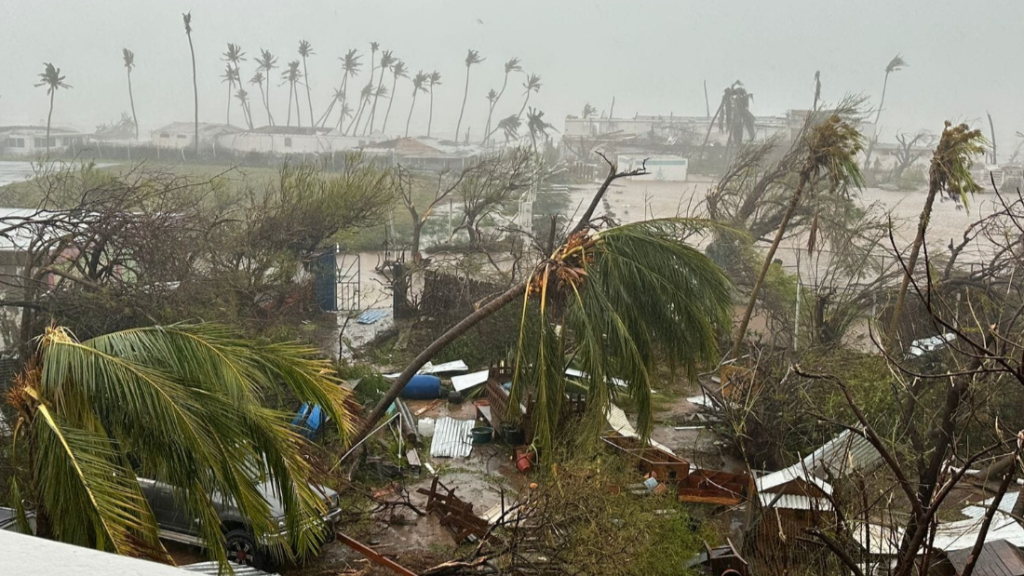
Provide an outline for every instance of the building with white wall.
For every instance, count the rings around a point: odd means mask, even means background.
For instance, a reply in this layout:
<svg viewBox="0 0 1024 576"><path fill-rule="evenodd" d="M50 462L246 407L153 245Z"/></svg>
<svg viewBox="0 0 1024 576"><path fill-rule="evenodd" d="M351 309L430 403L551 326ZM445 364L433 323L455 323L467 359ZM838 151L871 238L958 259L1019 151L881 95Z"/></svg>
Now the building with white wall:
<svg viewBox="0 0 1024 576"><path fill-rule="evenodd" d="M12 156L24 156L28 157L41 155L47 152L46 126L7 126L0 128L0 154ZM73 129L51 126L49 141L49 148L51 152L75 147L80 148L87 142L89 136Z"/></svg>
<svg viewBox="0 0 1024 576"><path fill-rule="evenodd" d="M644 178L670 182L686 182L688 173L688 159L674 155L619 155L617 159L619 171L630 171L642 168L646 159L646 168L650 175Z"/></svg>
<svg viewBox="0 0 1024 576"><path fill-rule="evenodd" d="M256 129L222 134L216 139L219 146L242 152L253 152L283 154L318 154L357 149L387 139L379 134L363 136L345 136L336 131L325 132L319 129L303 127L265 126Z"/></svg>
<svg viewBox="0 0 1024 576"><path fill-rule="evenodd" d="M192 147L194 143L196 128L195 124L190 122L176 122L151 132L151 141L156 147L178 149ZM217 144L217 139L222 135L242 132L241 128L224 124L208 123L198 123L199 145L203 147L210 146Z"/></svg>

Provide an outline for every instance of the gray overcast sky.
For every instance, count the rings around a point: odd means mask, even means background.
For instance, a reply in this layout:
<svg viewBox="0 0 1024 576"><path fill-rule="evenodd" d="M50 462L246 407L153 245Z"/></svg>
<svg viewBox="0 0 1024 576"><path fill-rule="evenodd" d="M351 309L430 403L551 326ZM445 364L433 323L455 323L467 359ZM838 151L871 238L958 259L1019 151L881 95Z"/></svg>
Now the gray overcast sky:
<svg viewBox="0 0 1024 576"><path fill-rule="evenodd" d="M753 111L763 116L810 105L814 71L821 70L824 98L834 100L849 92L862 92L877 103L886 63L900 52L910 65L891 77L882 123L887 139L895 130L940 129L944 119L979 121L987 110L993 114L1002 151L1012 148L1014 131L1024 130L1024 108L1018 102L1024 83L1020 68L1024 1L977 2L944 0L835 2L826 0L766 1L483 1L479 0L325 1L280 1L0 0L0 124L45 123L47 101L44 89L32 87L46 60L60 67L74 89L58 93L53 122L90 130L99 122L114 120L129 108L120 48L133 49L137 66L133 78L138 115L144 131L174 120L191 120L191 67L180 13L192 9L200 95L200 121L223 122L226 94L220 57L227 42L239 43L251 58L263 46L279 56L281 65L295 58L299 39L309 39L317 54L308 62L315 110L322 110L340 78L337 56L354 47L365 53L373 39L405 61L412 71L438 69L445 79L436 90L435 131L453 133L464 86L466 48L476 49L488 60L473 68L465 123L478 135L486 122L486 90L500 87L503 61L520 56L525 70L543 76L543 88L532 100L560 130L565 114L578 114L587 101L603 112L616 96L616 115L651 114L701 115L705 109L702 82L707 79L712 106L724 86L740 78L755 95ZM511 83L495 117L516 113L521 102L522 76ZM412 85L400 83L390 124L405 122ZM276 78L272 100L280 124L287 105L287 93ZM258 98L251 104L256 123L266 123ZM413 118L413 133L425 131L426 114ZM243 80L253 75L252 59L242 69ZM350 95L367 81L365 66ZM425 113L426 98L416 105ZM237 108L232 120L241 123Z"/></svg>

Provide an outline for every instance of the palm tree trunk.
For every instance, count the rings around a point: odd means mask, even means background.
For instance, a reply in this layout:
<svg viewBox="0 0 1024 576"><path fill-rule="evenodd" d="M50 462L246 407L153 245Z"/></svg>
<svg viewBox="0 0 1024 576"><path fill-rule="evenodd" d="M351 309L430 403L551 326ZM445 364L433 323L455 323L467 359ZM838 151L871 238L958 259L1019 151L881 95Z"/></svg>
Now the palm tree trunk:
<svg viewBox="0 0 1024 576"><path fill-rule="evenodd" d="M431 84L430 89L429 116L428 114L428 125L427 138L430 138L431 134L432 122L433 100L433 84Z"/></svg>
<svg viewBox="0 0 1024 576"><path fill-rule="evenodd" d="M435 340L420 353L405 369L399 376L364 421L364 426L352 439L351 445L355 445L364 439L391 405L399 396L409 381L430 359L458 337L466 333L481 321L487 318L506 305L522 296L528 285L524 282L513 287L470 314Z"/></svg>
<svg viewBox="0 0 1024 576"><path fill-rule="evenodd" d="M396 75L394 78L391 94L383 123L382 122L381 132L385 133L388 120L390 113L394 100L396 94L395 90L397 86L397 80L398 76Z"/></svg>
<svg viewBox="0 0 1024 576"><path fill-rule="evenodd" d="M358 131L358 124L361 118L367 102L367 98L361 98L360 105L356 115L354 117L352 122L350 122L347 132L351 132L352 135L356 135ZM352 128L355 127L355 130Z"/></svg>
<svg viewBox="0 0 1024 576"><path fill-rule="evenodd" d="M233 85L233 81L229 81L228 84L227 108L226 115L226 124L230 126L230 116L232 93Z"/></svg>
<svg viewBox="0 0 1024 576"><path fill-rule="evenodd" d="M937 191L929 186L929 191L923 208L919 218L918 230L911 248L910 254L906 262L905 271L893 310L889 325L888 337L894 342L896 339L899 322L906 295L916 266L920 251L925 241L925 237Z"/></svg>
<svg viewBox="0 0 1024 576"><path fill-rule="evenodd" d="M297 122L297 126L301 128L301 106L299 102L299 97L297 91L297 83L293 83L293 90L295 98L295 102Z"/></svg>
<svg viewBox="0 0 1024 576"><path fill-rule="evenodd" d="M415 103L416 103L417 91L414 89L413 97L409 112L405 129L405 137L409 137L409 128L414 109Z"/></svg>
<svg viewBox="0 0 1024 576"><path fill-rule="evenodd" d="M734 359L738 356L741 345L749 324L757 299L760 290L790 221L798 205L804 188L811 177L806 171L802 171L796 189L791 197L784 215L772 244L769 249L753 288L746 308L735 335L733 345L728 358Z"/></svg>
<svg viewBox="0 0 1024 576"><path fill-rule="evenodd" d="M306 63L306 57L304 56L302 57L303 67L303 74L306 80L305 85L306 90L307 94L307 101L308 105L310 122L312 127L316 127L313 123L314 113L312 108L311 99L311 90L309 85L308 74Z"/></svg>
<svg viewBox="0 0 1024 576"><path fill-rule="evenodd" d="M135 125L135 136L137 141L139 138L139 128L134 103L130 69L129 69L127 73L128 79L128 85L130 100L131 107L133 118Z"/></svg>
<svg viewBox="0 0 1024 576"><path fill-rule="evenodd" d="M874 144L877 139L880 115L882 111L886 94L889 72L887 71L884 79L882 92L878 109L876 112L876 117L873 132L873 137L870 142L865 154L864 168L867 169L870 165L870 161L874 146Z"/></svg>
<svg viewBox="0 0 1024 576"><path fill-rule="evenodd" d="M196 155L198 156L199 150L198 116L198 92L196 72L196 68L194 48L190 31L187 35L190 49L192 68L194 95L194 147Z"/></svg>
<svg viewBox="0 0 1024 576"><path fill-rule="evenodd" d="M384 74L384 70L382 67L382 72L378 83L378 87L374 94L373 103L369 116L369 120L367 124L364 128L364 134L368 133L372 133L375 120L375 112L379 98L379 95L383 84Z"/></svg>
<svg viewBox="0 0 1024 576"><path fill-rule="evenodd" d="M293 86L290 86L289 95L288 109L288 113L286 123L286 127L290 127L291 114L293 98L293 92L294 94Z"/></svg>
<svg viewBox="0 0 1024 576"><path fill-rule="evenodd" d="M50 95L50 99L49 110L47 119L46 136L46 143L45 141L47 155L49 154L50 148L50 140L51 124L52 114L54 103L55 90L51 88Z"/></svg>
<svg viewBox="0 0 1024 576"><path fill-rule="evenodd" d="M270 80L268 79L265 92L265 105L267 109L269 125L274 127L275 123L269 105ZM269 75L269 69L268 72Z"/></svg>
<svg viewBox="0 0 1024 576"><path fill-rule="evenodd" d="M486 145L488 141L491 131L491 126L494 107L495 107L497 100L490 103L488 115L487 120L484 131L485 136L482 141L481 145Z"/></svg>
<svg viewBox="0 0 1024 576"><path fill-rule="evenodd" d="M704 140L701 147L699 155L698 160L702 160L704 151L705 149L716 120L723 110L724 106L724 100L720 105L716 111L715 115L711 118L707 132Z"/></svg>
<svg viewBox="0 0 1024 576"><path fill-rule="evenodd" d="M528 90L523 104L516 118L520 118L525 110L527 106L528 102L530 98L531 92Z"/></svg>
<svg viewBox="0 0 1024 576"><path fill-rule="evenodd" d="M470 71L470 66L467 66L466 80L464 90L464 96L456 129L455 134L455 141L457 145L459 138L461 126L461 123L463 119L464 111L468 96L469 81Z"/></svg>

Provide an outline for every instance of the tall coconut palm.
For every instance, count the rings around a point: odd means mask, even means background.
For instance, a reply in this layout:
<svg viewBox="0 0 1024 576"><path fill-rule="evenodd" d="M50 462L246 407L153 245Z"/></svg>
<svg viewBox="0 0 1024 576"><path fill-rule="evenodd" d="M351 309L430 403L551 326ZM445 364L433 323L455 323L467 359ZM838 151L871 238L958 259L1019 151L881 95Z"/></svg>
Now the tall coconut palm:
<svg viewBox="0 0 1024 576"><path fill-rule="evenodd" d="M50 146L50 140L51 124L55 93L59 88L70 89L73 87L64 82L65 76L61 75L60 69L55 67L52 63L44 63L44 72L39 74L40 82L34 85L37 87L46 87L49 98L49 110L47 118L46 137L46 150L49 154Z"/></svg>
<svg viewBox="0 0 1024 576"><path fill-rule="evenodd" d="M521 117L526 108L532 93L539 92L541 85L541 77L538 75L530 74L523 86L525 99L517 116Z"/></svg>
<svg viewBox="0 0 1024 576"><path fill-rule="evenodd" d="M896 340L900 317L908 288L915 270L920 251L924 243L934 202L937 196L943 195L956 203L966 205L969 195L981 190L980 186L976 183L970 173L974 158L984 153L986 142L980 130L972 130L965 124L954 126L946 120L940 140L933 154L929 172L929 184L928 193L920 216L916 235L911 247L911 251L905 262L905 272L891 316L888 335L891 340Z"/></svg>
<svg viewBox="0 0 1024 576"><path fill-rule="evenodd" d="M505 72L501 90L497 93L492 101L489 97L490 103L487 122L484 129L485 139L483 144L487 145L487 137L491 132L491 122L494 109L506 90L510 73L523 71L520 62L519 58L514 57L507 61L504 66Z"/></svg>
<svg viewBox="0 0 1024 576"><path fill-rule="evenodd" d="M575 354L574 366L587 374L584 385L587 391L587 428L596 438L613 397L620 393L629 397L637 408L637 427L642 437L648 437L653 425L651 390L655 363L667 360L694 378L699 367L717 360L716 330L727 327L730 307L730 281L701 251L678 240L685 231L707 224L679 219L654 220L603 230L592 229L588 215L577 229L530 273L527 280L487 302L435 340L404 370L365 421L372 427L416 372L440 350L487 317L518 300L522 305L519 343L515 352L515 368L510 405L515 405L529 394L534 404L535 441L543 453L553 442L565 404L567 358ZM616 391L614 382L625 382L625 390ZM368 430L365 423L356 441ZM594 199L600 199L607 186Z"/></svg>
<svg viewBox="0 0 1024 576"><path fill-rule="evenodd" d="M316 532L293 529L306 522L316 522L325 509L323 499L307 484L314 472L305 458L309 445L288 422L288 415L265 404L283 390L324 408L345 432L350 425L342 391L327 361L311 359L314 351L295 344L268 344L245 340L220 326L180 324L125 330L78 342L66 328L48 328L6 396L16 412L10 454L16 465L12 483L21 516L29 506L34 512L39 536L133 556L169 558L160 541L156 518L141 490L137 476L157 478L179 488L174 502L185 510L209 550L227 571L226 539L215 502L225 497L240 509L248 528L280 555L313 551L319 546ZM290 542L274 535L282 531L258 486L266 481L281 496Z"/></svg>
<svg viewBox="0 0 1024 576"><path fill-rule="evenodd" d="M466 74L466 80L464 90L464 97L462 103L455 133L455 141L458 142L460 137L461 124L463 119L466 102L468 97L470 73L471 66L483 62L485 58L481 58L476 50L469 49L465 58Z"/></svg>
<svg viewBox="0 0 1024 576"><path fill-rule="evenodd" d="M241 87L241 82L239 76L239 72L238 68L232 66L231 63L227 63L225 71L222 75L222 82L227 83L228 87L228 96L226 118L226 123L230 126L230 113L233 93L233 89L236 83Z"/></svg>
<svg viewBox="0 0 1024 576"><path fill-rule="evenodd" d="M261 48L261 55L256 61L258 70L263 72L266 80L265 92L263 96L264 102L268 117L268 122L270 126L275 125L274 119L272 115L269 103L269 97L272 72L277 66L278 59L269 51Z"/></svg>
<svg viewBox="0 0 1024 576"><path fill-rule="evenodd" d="M299 51L302 61L302 65L303 75L305 79L305 86L307 94L307 101L311 126L315 127L313 120L314 116L311 101L311 91L309 81L307 66L307 57L315 54L309 42L305 40L301 40L299 44Z"/></svg>
<svg viewBox="0 0 1024 576"><path fill-rule="evenodd" d="M806 150L806 157L799 171L797 182L774 239L767 253L755 282L745 310L735 334L729 358L737 358L762 286L790 221L798 206L804 191L809 184L821 177L827 177L834 189L839 190L851 184L858 187L863 186L863 178L856 162L857 155L863 148L863 137L851 122L834 113L826 119L810 127L803 136Z"/></svg>
<svg viewBox="0 0 1024 576"><path fill-rule="evenodd" d="M537 139L540 137L547 137L547 130L554 127L543 120L543 112L531 107L527 113L527 127L529 132L533 150L536 155L537 151Z"/></svg>
<svg viewBox="0 0 1024 576"><path fill-rule="evenodd" d="M482 145L486 145L490 132L493 109L498 97L498 92L491 88L485 96L488 102L488 107L489 111L487 121L485 125L484 136L484 140L482 141Z"/></svg>
<svg viewBox="0 0 1024 576"><path fill-rule="evenodd" d="M375 114L377 105L386 72L389 71L397 60L393 55L392 51L383 50L379 65L381 71L377 87L374 92L373 103L370 111L368 123L364 129L364 133L372 133L375 120Z"/></svg>
<svg viewBox="0 0 1024 576"><path fill-rule="evenodd" d="M226 123L230 125L230 113L233 91L236 84L241 89L240 72L240 63L246 60L245 55L239 45L232 43L228 43L226 52L222 53L222 60L228 63L227 69L223 77L228 84L227 117Z"/></svg>
<svg viewBox="0 0 1024 576"><path fill-rule="evenodd" d="M301 62L296 60L288 63L288 67L282 72L282 78L289 86L289 100L287 126L290 126L293 97L295 102L296 114L298 126L301 127L301 121L300 106L298 103L297 85L302 77L302 73L299 67Z"/></svg>
<svg viewBox="0 0 1024 576"><path fill-rule="evenodd" d="M139 127L134 102L131 78L132 71L135 65L134 60L134 53L130 50L123 47L122 52L124 65L126 69L127 75L129 96L135 130L136 141L139 137Z"/></svg>
<svg viewBox="0 0 1024 576"><path fill-rule="evenodd" d="M266 98L263 85L265 80L265 77L262 69L258 69L249 82L252 85L257 86L263 104L267 113L268 121L268 125L272 125L272 118Z"/></svg>
<svg viewBox="0 0 1024 576"><path fill-rule="evenodd" d="M881 95L874 125L873 136L869 143L865 156L864 166L868 168L873 152L874 146L878 139L880 115L883 109L887 90L887 85L890 74L900 70L908 65L901 55L897 53L886 66L882 92Z"/></svg>
<svg viewBox="0 0 1024 576"><path fill-rule="evenodd" d="M421 70L415 74L412 80L413 88L412 99L405 129L405 137L409 137L409 128L415 105L418 93L427 91L425 85L429 80L430 77Z"/></svg>
<svg viewBox="0 0 1024 576"><path fill-rule="evenodd" d="M239 87L236 96L240 103L247 126L250 131L254 129L251 112L248 99L248 92L243 89L244 88Z"/></svg>
<svg viewBox="0 0 1024 576"><path fill-rule="evenodd" d="M717 121L720 132L728 132L728 145L735 143L742 143L744 128L748 131L750 138L754 137L754 118L749 109L749 102L753 99L753 95L747 92L742 82L738 80L723 90L722 98L714 116L710 119L699 157L702 157L712 130Z"/></svg>
<svg viewBox="0 0 1024 576"><path fill-rule="evenodd" d="M432 116L434 100L434 86L442 84L441 79L441 74L435 70L430 74L428 79L429 83L429 108L428 123L427 138L430 138L432 126Z"/></svg>
<svg viewBox="0 0 1024 576"><path fill-rule="evenodd" d="M392 106L394 101L394 97L397 93L396 89L398 78L402 77L404 78L408 78L408 71L405 65L401 60L398 60L390 67L393 75L393 83L391 91L392 97L389 101L388 107L381 128L381 133L386 133L386 127Z"/></svg>
<svg viewBox="0 0 1024 576"><path fill-rule="evenodd" d="M366 99L372 97L374 84L374 74L377 68L377 64L375 59L375 55L379 48L379 42L371 42L371 56L370 60L371 68L367 86L360 91L361 98L365 95ZM365 106L361 100L358 111L355 116L355 131L352 130L353 126L350 124L349 130L351 134L356 135L358 130L358 124L362 117L362 113Z"/></svg>
<svg viewBox="0 0 1024 576"><path fill-rule="evenodd" d="M362 65L359 62L360 57L355 49L350 49L344 57L338 57L343 63L342 67L343 77L339 87L335 92L335 96L319 123L321 127L325 126L336 104L344 104L347 99L347 84L349 77L354 77L358 72L358 68ZM341 119L337 125L341 126Z"/></svg>
<svg viewBox="0 0 1024 576"><path fill-rule="evenodd" d="M191 57L194 100L194 149L197 156L199 151L198 112L198 93L196 69L194 46L192 41L191 12L183 13L183 22L189 45Z"/></svg>

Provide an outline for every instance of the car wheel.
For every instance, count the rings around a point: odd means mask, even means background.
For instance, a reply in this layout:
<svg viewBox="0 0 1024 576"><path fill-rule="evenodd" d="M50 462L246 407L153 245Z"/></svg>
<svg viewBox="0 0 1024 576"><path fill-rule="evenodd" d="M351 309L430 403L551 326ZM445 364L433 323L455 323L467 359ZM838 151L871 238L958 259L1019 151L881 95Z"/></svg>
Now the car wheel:
<svg viewBox="0 0 1024 576"><path fill-rule="evenodd" d="M249 533L241 528L228 531L225 536L227 556L230 561L244 565L259 568L263 563L263 556L257 548L255 541Z"/></svg>

